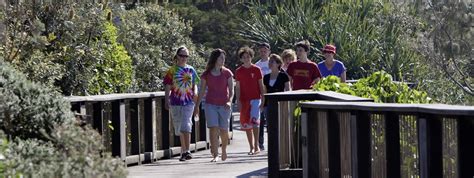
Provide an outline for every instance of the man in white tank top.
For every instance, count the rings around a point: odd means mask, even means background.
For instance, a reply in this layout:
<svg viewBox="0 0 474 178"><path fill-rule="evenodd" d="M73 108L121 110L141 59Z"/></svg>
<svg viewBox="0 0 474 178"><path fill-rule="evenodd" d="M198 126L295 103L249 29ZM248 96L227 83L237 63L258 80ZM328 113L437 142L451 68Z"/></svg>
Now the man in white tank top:
<svg viewBox="0 0 474 178"><path fill-rule="evenodd" d="M260 43L259 45L258 43L258 48L260 59L260 60L255 63L261 70L263 74L264 75L268 74L272 71L269 67L269 56L271 52L269 43ZM263 111L259 111L261 112L260 116L260 120L259 139L259 146L260 150L264 150L264 130L266 123L265 108Z"/></svg>

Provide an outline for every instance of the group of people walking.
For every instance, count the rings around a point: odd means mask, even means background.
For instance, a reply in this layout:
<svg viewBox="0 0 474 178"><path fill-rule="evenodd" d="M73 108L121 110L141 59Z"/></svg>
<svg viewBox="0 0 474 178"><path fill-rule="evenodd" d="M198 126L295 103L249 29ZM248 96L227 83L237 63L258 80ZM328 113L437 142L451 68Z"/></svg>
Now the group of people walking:
<svg viewBox="0 0 474 178"><path fill-rule="evenodd" d="M309 89L323 77L334 75L340 77L343 83L346 79L346 69L342 62L334 59L337 48L333 45L326 45L322 50L325 60L317 64L307 59L311 48L309 42L305 40L295 44L295 51L291 49L284 50L281 55L271 54L271 46L267 43L257 44L260 59L254 64L252 63L255 53L253 49L248 47L243 47L239 49L237 54L242 64L235 70L235 74L229 69L224 66L226 58L226 52L221 49L213 50L208 60L205 71L199 76L194 68L187 64L189 56L189 50L185 47L178 48L174 57L175 63L167 72L163 82L165 86L165 108L169 109L176 135L180 135L181 151L180 161L192 160L192 155L189 149L193 115L199 115L201 102L204 109L207 124L210 134L210 149L212 157L211 162L216 162L219 158L219 136L222 144L220 158L224 162L227 158L227 150L229 122L232 111L232 103L234 95L234 78L236 103L239 109L241 129L246 131L249 147L248 155L258 155L264 148L264 131L266 123L266 106L264 94L269 93L305 89Z"/></svg>

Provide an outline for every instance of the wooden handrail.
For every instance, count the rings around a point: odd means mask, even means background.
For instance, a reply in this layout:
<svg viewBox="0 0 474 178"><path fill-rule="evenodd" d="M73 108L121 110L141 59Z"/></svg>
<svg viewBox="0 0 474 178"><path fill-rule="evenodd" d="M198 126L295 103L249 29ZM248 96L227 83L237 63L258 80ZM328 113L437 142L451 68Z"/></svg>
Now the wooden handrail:
<svg viewBox="0 0 474 178"><path fill-rule="evenodd" d="M109 101L125 99L147 98L152 97L164 97L164 95L165 95L163 91L159 92L152 92L132 93L127 93L111 94L101 95L81 96L71 96L65 97L68 101L73 102L77 102L86 101L90 102L97 101Z"/></svg>
<svg viewBox="0 0 474 178"><path fill-rule="evenodd" d="M309 102L302 102L300 106L308 108L329 109L339 109L350 110L373 111L384 112L388 111L410 113L408 112L417 113L423 113L441 115L459 115L474 116L474 106L447 105L445 104L408 104L386 103L360 102L344 102L322 101L313 101Z"/></svg>

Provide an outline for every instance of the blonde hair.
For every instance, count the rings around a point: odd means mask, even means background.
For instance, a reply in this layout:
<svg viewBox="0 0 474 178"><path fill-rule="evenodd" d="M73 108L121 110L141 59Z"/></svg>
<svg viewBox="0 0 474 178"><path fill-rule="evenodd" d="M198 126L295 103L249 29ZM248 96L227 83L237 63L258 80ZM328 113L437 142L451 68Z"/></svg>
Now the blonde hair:
<svg viewBox="0 0 474 178"><path fill-rule="evenodd" d="M289 58L293 59L290 61L292 61L296 60L297 56L296 57L296 52L292 49L286 49L281 53L281 57L283 60Z"/></svg>

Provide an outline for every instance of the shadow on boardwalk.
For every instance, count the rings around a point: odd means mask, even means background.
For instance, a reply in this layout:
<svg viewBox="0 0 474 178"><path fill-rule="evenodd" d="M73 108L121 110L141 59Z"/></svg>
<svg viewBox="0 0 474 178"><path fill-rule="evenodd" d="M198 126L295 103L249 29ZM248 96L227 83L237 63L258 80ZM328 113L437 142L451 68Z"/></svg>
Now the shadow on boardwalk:
<svg viewBox="0 0 474 178"><path fill-rule="evenodd" d="M231 144L227 147L228 157L226 161L210 162L211 158L210 151L208 150L199 151L193 154L193 159L183 162L178 161L178 156L168 160L160 160L154 163L135 166L132 166L127 169L129 173L128 177L132 178L159 177L167 178L198 177L219 177L256 178L267 177L268 168L267 155L267 151L262 151L257 155L247 155L249 148L247 141L245 132L237 129L238 123L234 123L234 137ZM265 133L265 142L267 141Z"/></svg>

